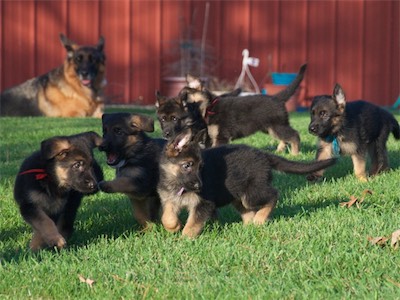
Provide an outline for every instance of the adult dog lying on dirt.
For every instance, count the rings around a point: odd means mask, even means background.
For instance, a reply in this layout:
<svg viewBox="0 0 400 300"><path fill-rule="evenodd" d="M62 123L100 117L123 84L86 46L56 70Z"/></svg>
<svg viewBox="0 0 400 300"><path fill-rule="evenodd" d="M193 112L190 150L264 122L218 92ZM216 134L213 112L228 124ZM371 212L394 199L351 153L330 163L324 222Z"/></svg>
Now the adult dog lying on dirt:
<svg viewBox="0 0 400 300"><path fill-rule="evenodd" d="M67 56L63 65L43 75L36 77L16 86L3 91L0 97L0 116L39 116L62 117L101 117L104 106L103 95L103 89L105 86L105 67L104 38L100 38L96 46L80 46L70 40L61 33L60 39L67 52Z"/></svg>
<svg viewBox="0 0 400 300"><path fill-rule="evenodd" d="M25 159L16 178L14 190L14 197L19 206L20 212L25 221L33 227L33 237L30 243L31 250L38 250L46 246L61 248L66 247L66 240L72 235L75 217L84 194L91 194L97 192L97 182L103 180L103 174L100 167L93 157L92 149L100 145L102 138L93 131L70 136L58 136L42 141L40 150Z"/></svg>
<svg viewBox="0 0 400 300"><path fill-rule="evenodd" d="M99 188L103 191L109 193L125 193L130 199L134 216L137 222L145 228L157 219L159 215L160 201L156 190L159 174L159 158L165 143L165 139L154 139L147 136L145 132L154 132L154 120L149 117L137 114L123 113L109 113L102 116L103 130L103 142L100 147L100 150L105 152L107 157L107 164L116 169L116 178L111 181L103 181L99 183Z"/></svg>
<svg viewBox="0 0 400 300"><path fill-rule="evenodd" d="M330 158L335 155L351 155L355 176L362 181L367 181L366 165L368 156L371 158L371 164L370 175L375 175L381 172L389 169L389 161L386 147L386 143L391 132L396 139L400 140L400 129L399 124L392 114L386 110L375 105L362 100L346 103L346 98L342 87L337 83L333 91L333 95L323 95L314 97L311 107L311 121L309 125L309 132L319 137L317 155L318 160ZM323 169L309 176L308 180L315 180L323 175Z"/></svg>
<svg viewBox="0 0 400 300"><path fill-rule="evenodd" d="M157 188L161 201L163 211L161 221L167 231L178 232L182 226L178 216L180 211L185 207L189 213L186 225L184 226L182 234L189 237L195 237L201 233L205 223L212 215L216 207L220 207L232 203L240 213L244 223L263 224L269 217L278 200L278 191L271 186L272 176L272 169L297 174L304 174L313 172L335 164L335 159L304 163L291 161L244 145L226 145L201 151L196 138L192 138L191 131L182 133L166 145L160 160L160 178Z"/></svg>
<svg viewBox="0 0 400 300"><path fill-rule="evenodd" d="M300 145L300 138L298 132L290 126L288 114L284 103L293 95L303 79L306 68L306 63L300 69L299 73L292 83L288 85L286 89L274 95L251 95L239 97L213 97L211 93L204 89L200 90L191 88L186 88L183 92L187 94L188 102L195 101L188 99L195 99L196 102L202 103L200 106L201 112L207 124L208 132L212 142L213 147L229 143L232 140L247 136L259 131L269 134L280 140L277 150L282 151L286 148L286 144L290 144L291 148L291 153L295 155L299 153Z"/></svg>

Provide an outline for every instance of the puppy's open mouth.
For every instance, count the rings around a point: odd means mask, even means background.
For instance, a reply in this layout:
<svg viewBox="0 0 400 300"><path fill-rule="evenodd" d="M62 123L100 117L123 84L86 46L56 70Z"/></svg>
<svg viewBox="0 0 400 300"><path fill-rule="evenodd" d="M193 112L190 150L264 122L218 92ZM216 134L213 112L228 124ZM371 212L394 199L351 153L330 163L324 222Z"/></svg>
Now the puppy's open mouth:
<svg viewBox="0 0 400 300"><path fill-rule="evenodd" d="M107 164L112 167L115 168L119 168L126 164L126 162L123 158L122 160L120 159L118 154L114 153L107 153Z"/></svg>

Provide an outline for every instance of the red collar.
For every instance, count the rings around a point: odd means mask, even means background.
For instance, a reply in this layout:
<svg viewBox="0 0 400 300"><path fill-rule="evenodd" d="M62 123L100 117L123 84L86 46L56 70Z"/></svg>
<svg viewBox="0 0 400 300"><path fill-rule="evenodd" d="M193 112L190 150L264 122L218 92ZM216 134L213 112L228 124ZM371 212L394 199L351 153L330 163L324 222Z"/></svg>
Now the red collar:
<svg viewBox="0 0 400 300"><path fill-rule="evenodd" d="M36 174L35 176L36 180L41 180L47 177L48 177L48 175L44 169L31 169L24 171L18 174L20 175L31 174Z"/></svg>
<svg viewBox="0 0 400 300"><path fill-rule="evenodd" d="M210 115L214 115L218 113L214 111L213 110L213 109L220 99L221 98L217 97L207 106L206 111L206 112L205 116L208 117Z"/></svg>

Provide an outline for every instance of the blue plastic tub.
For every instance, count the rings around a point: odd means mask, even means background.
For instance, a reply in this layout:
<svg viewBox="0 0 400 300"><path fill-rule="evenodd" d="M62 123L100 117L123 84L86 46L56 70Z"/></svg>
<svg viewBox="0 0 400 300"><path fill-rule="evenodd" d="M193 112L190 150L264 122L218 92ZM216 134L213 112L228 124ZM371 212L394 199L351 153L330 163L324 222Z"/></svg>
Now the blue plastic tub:
<svg viewBox="0 0 400 300"><path fill-rule="evenodd" d="M272 75L272 83L278 85L287 85L291 83L295 78L298 75L295 73L281 73L273 72Z"/></svg>

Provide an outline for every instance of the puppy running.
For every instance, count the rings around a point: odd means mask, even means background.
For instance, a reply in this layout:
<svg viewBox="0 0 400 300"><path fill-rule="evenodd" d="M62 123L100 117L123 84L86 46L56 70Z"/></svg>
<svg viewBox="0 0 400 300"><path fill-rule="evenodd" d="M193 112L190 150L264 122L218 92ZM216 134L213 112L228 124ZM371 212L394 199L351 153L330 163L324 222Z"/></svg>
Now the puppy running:
<svg viewBox="0 0 400 300"><path fill-rule="evenodd" d="M25 221L33 227L33 237L30 243L31 250L38 250L46 246L51 247L56 247L60 249L66 246L66 240L72 235L75 217L84 194L91 194L97 192L97 182L103 180L103 174L100 167L93 157L92 149L100 145L102 138L94 132L87 132L71 136L58 136L42 141L41 150L34 153L23 162L16 179L14 190L14 197L19 206L20 212Z"/></svg>
<svg viewBox="0 0 400 300"><path fill-rule="evenodd" d="M278 200L278 191L271 186L272 176L272 169L297 174L306 174L334 165L335 159L305 163L295 162L243 145L229 145L208 149L201 151L196 138L192 139L191 132L186 132L179 135L166 146L160 160L160 178L157 188L161 201L163 211L161 221L167 231L178 232L182 226L178 218L180 211L185 207L189 213L187 222L183 229L183 236L194 237L200 234L206 222L212 215L216 207L220 207L232 203L240 213L244 223L263 224L270 215Z"/></svg>
<svg viewBox="0 0 400 300"><path fill-rule="evenodd" d="M311 106L311 121L309 125L309 132L319 138L319 144L317 152L317 159L321 160L329 158L335 155L350 155L353 163L355 176L362 181L367 181L366 163L368 155L371 160L371 164L370 175L375 175L390 168L389 164L386 146L387 139L391 131L396 139L400 139L400 129L399 124L391 113L375 105L361 100L347 103L345 95L340 85L336 84L334 88L332 96L327 95L317 96L314 98ZM315 180L323 175L323 169L309 176L308 180Z"/></svg>
<svg viewBox="0 0 400 300"><path fill-rule="evenodd" d="M145 132L154 132L154 120L149 117L137 114L121 113L113 113L111 114L104 114L102 118L103 128L103 142L100 147L100 150L105 152L107 157L107 164L116 169L116 178L111 181L104 181L100 182L99 187L102 191L109 193L125 193L130 199L134 216L137 222L146 228L150 222L154 222L158 217L160 205L160 201L156 190L159 174L158 168L160 155L165 142L163 139L153 139L147 136Z"/></svg>

